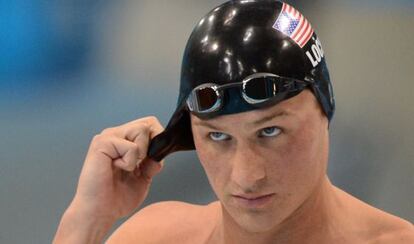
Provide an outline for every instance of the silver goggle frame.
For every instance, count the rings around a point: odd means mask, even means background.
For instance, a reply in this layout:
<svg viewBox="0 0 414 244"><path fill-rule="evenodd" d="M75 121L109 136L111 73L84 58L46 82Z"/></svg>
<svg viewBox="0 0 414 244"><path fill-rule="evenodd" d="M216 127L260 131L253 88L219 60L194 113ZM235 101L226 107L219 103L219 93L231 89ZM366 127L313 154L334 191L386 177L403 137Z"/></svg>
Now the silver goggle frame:
<svg viewBox="0 0 414 244"><path fill-rule="evenodd" d="M247 103L252 104L258 104L263 103L270 100L278 94L277 84L273 82L272 97L267 98L263 99L256 99L249 97L246 93L246 86L251 80L259 78L263 78L272 77L285 80L288 80L292 82L287 84L288 87L294 86L294 88L299 87L303 88L307 85L315 84L314 82L301 80L279 76L275 74L270 73L260 72L248 76L240 82L228 83L229 84L220 85L213 83L205 83L198 86L193 89L187 98L186 101L187 106L190 111L201 114L211 113L216 111L220 109L223 103L223 96L224 98L223 90L227 89L231 87L236 87L241 86L241 94L243 98ZM198 91L203 89L208 88L212 89L215 93L217 98L215 103L209 109L201 110L199 104L197 96Z"/></svg>

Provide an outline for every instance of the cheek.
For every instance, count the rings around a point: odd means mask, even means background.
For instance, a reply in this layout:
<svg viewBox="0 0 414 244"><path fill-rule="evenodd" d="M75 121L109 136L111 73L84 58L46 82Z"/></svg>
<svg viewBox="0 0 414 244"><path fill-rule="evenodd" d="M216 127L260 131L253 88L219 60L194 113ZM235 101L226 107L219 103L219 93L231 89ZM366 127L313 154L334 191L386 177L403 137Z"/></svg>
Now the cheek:
<svg viewBox="0 0 414 244"><path fill-rule="evenodd" d="M286 140L279 148L279 159L275 164L275 168L273 169L280 171L278 172L280 182L284 185L281 189L289 189L293 187L296 190L302 189L303 190L310 188L316 185L318 180L325 174L327 161L324 136L319 130L310 126L307 128L300 129L286 136Z"/></svg>
<svg viewBox="0 0 414 244"><path fill-rule="evenodd" d="M316 154L316 146L317 144L315 136L310 130L304 129L293 134L289 137L286 144L282 154L285 160L290 161L289 165L290 165L296 168L306 168L310 166L314 163L314 159Z"/></svg>
<svg viewBox="0 0 414 244"><path fill-rule="evenodd" d="M226 160L224 156L220 151L218 147L209 142L205 139L200 137L200 135L194 134L194 141L196 149L197 154L201 164L205 171L209 181L211 185L216 192L222 187L220 186L225 184L226 174L228 170L226 167Z"/></svg>

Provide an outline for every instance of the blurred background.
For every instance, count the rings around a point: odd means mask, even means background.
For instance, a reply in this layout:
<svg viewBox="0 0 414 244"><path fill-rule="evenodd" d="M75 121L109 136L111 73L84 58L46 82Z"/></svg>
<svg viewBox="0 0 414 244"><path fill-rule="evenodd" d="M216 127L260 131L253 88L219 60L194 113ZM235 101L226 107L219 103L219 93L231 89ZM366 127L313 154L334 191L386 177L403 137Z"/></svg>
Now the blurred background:
<svg viewBox="0 0 414 244"><path fill-rule="evenodd" d="M91 138L105 128L119 125L143 116L156 115L165 126L175 107L182 55L186 41L192 29L201 17L223 1L213 0L140 1L72 0L43 1L39 0L0 1L0 243L50 243L62 214L73 196L82 164ZM288 1L296 7L311 21L323 44L330 70L337 102L337 111L331 126L331 148L329 174L333 183L367 203L414 222L414 149L414 103L413 99L414 37L414 2L410 0L375 0L356 1L325 0L307 1ZM179 152L168 157L162 174L156 177L146 204L164 200L177 200L200 204L208 203L215 198L194 152Z"/></svg>

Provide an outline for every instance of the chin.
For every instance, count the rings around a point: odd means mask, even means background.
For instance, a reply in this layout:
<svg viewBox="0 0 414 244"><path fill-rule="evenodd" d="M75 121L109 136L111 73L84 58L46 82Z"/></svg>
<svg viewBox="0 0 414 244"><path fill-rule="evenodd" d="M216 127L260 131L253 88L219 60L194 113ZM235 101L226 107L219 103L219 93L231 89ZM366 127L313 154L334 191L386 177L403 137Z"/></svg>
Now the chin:
<svg viewBox="0 0 414 244"><path fill-rule="evenodd" d="M235 220L239 225L241 228L248 232L253 233L260 233L272 231L279 224L276 218L274 218L272 214L266 213L241 213Z"/></svg>
<svg viewBox="0 0 414 244"><path fill-rule="evenodd" d="M281 216L277 216L276 210L272 208L266 209L245 209L234 207L230 207L225 210L232 220L234 222L242 229L250 233L261 233L271 231L276 228L278 224L280 224L281 220Z"/></svg>

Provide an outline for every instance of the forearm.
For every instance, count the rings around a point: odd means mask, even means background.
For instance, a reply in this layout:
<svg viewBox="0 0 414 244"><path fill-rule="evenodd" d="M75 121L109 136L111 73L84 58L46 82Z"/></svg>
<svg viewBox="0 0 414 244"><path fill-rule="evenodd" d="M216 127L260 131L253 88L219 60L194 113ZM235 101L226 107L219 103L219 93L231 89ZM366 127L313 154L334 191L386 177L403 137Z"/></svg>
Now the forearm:
<svg viewBox="0 0 414 244"><path fill-rule="evenodd" d="M104 238L109 231L111 227L115 222L115 220L109 218L99 217L92 217L69 208L64 214L59 225L58 229L53 242L55 244L72 243L81 244L86 243L90 244L95 243L102 243Z"/></svg>

